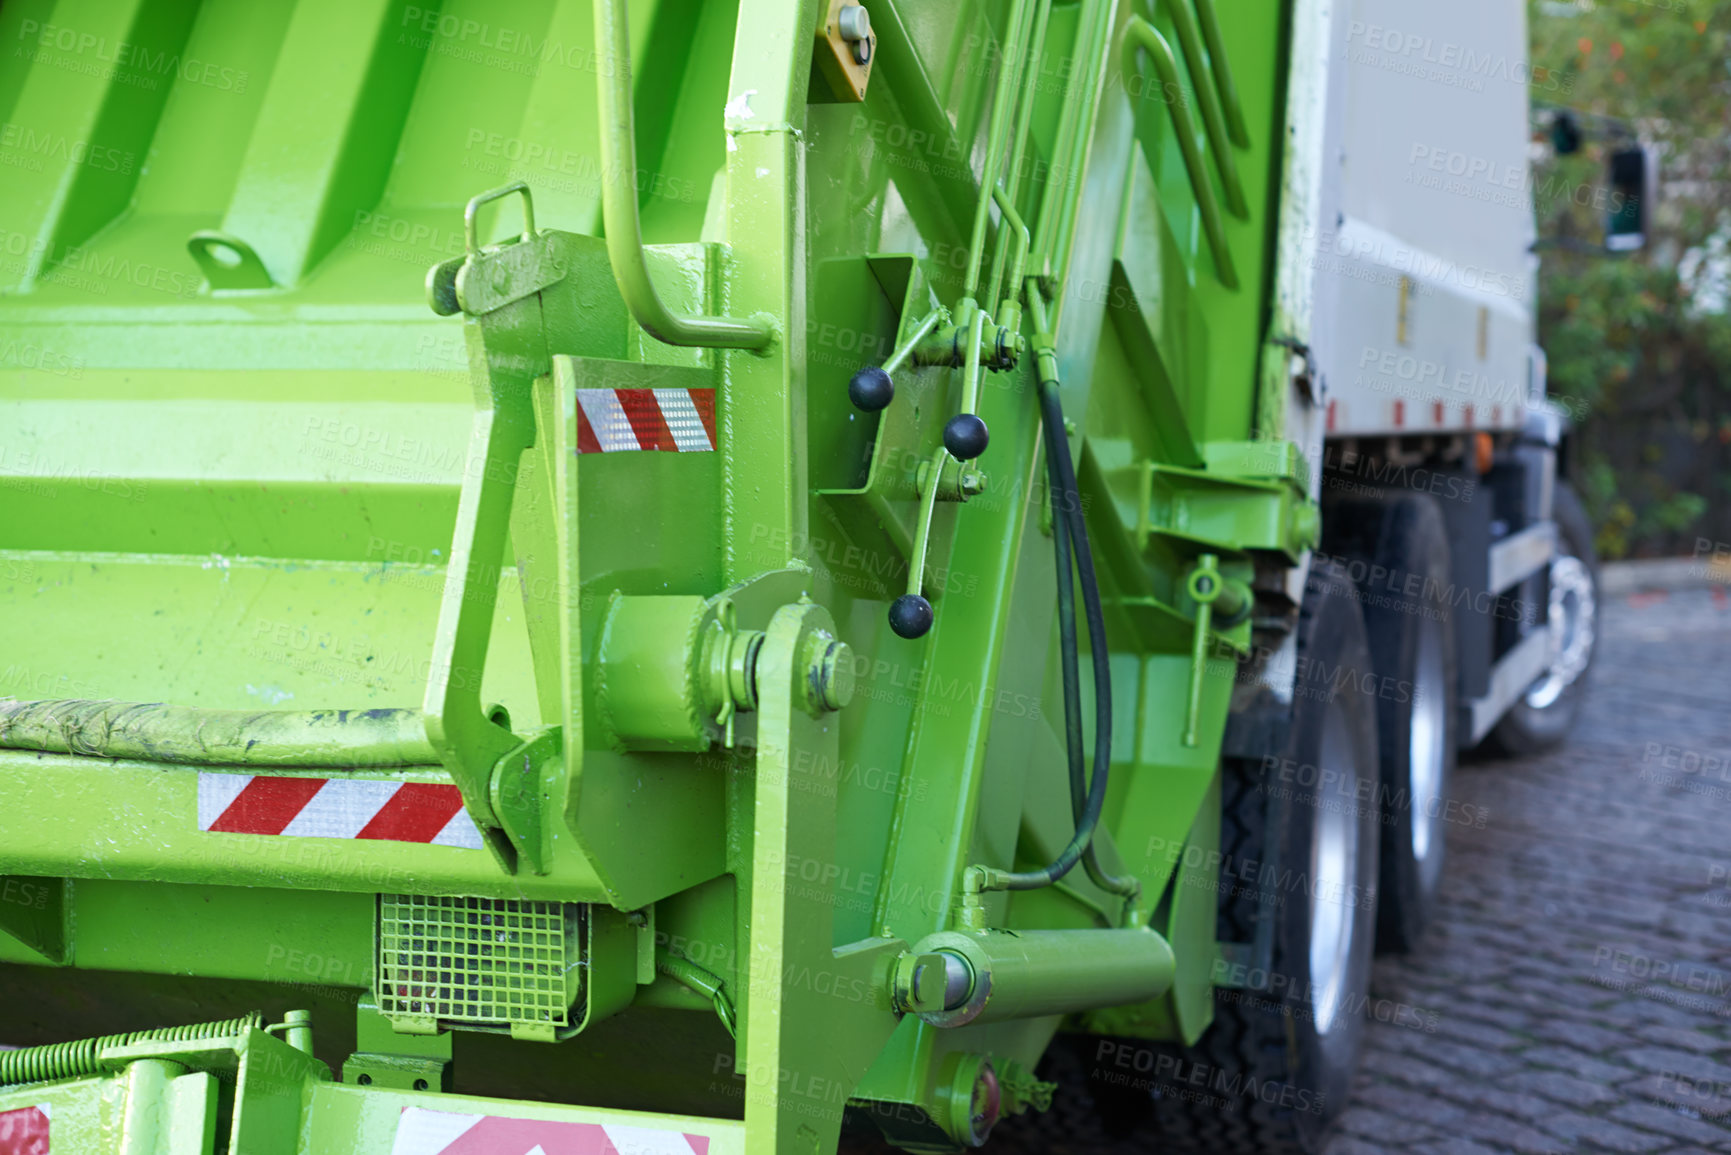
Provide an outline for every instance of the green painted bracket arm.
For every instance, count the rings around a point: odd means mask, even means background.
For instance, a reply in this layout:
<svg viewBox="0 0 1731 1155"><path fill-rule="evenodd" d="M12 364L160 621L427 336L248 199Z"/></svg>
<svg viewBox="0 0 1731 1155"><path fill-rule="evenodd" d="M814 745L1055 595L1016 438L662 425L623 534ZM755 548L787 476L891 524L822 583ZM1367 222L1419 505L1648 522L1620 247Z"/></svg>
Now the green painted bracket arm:
<svg viewBox="0 0 1731 1155"><path fill-rule="evenodd" d="M735 989L739 1035L735 1071L746 1076L745 1150L764 1155L803 1155L836 1149L846 1096L887 1043L898 1021L890 1002L893 967L907 943L887 936L836 944L837 891L833 882L799 884L796 864L833 861L837 836L836 795L815 787L814 768L834 765L839 757L839 720L815 692L814 672L835 641L831 617L821 605L803 602L783 606L772 615L757 662L758 742L752 788L733 820L750 835L750 861L740 881L739 940L747 945Z"/></svg>
<svg viewBox="0 0 1731 1155"><path fill-rule="evenodd" d="M1229 289L1238 289L1239 283L1226 238L1220 207L1208 178L1197 142L1197 129L1184 104L1175 100L1164 103L1170 113L1188 177L1201 214L1203 225L1221 282ZM1136 72L1135 52L1139 49L1146 51L1165 90L1176 91L1180 85L1175 57L1170 45L1154 26L1143 18L1133 17L1126 26L1123 42L1123 66L1126 72Z"/></svg>
<svg viewBox="0 0 1731 1155"><path fill-rule="evenodd" d="M490 802L494 766L520 746L523 740L487 716L480 699L481 679L496 606L500 564L504 557L519 458L534 440L534 421L530 395L510 379L491 376L477 386L477 405L424 703L427 736L440 761L460 789L467 809L490 849L507 870L515 871L522 848L503 830Z"/></svg>
<svg viewBox="0 0 1731 1155"><path fill-rule="evenodd" d="M496 859L508 871L547 872L541 773L564 757L562 727L579 719L567 710L572 691L560 661L547 657L566 645L568 622L542 623L541 635L553 643L537 661L537 681L546 707L561 707L552 729L524 737L487 711L480 698L481 685L519 483L540 487L520 522L517 542L556 584L570 580L561 542L575 549L569 530L561 535L558 511L575 507L574 479L559 467L575 433L560 397L570 386L569 364L554 372L549 346L587 341L613 357L624 351L609 342L627 326L622 308L611 326L599 301L584 328L572 316L571 301L584 285L589 262L578 237L535 228L531 191L520 181L480 194L465 209L466 254L433 267L428 274L429 303L441 316L462 312L469 318L474 416L424 706L427 739L463 795L466 807ZM480 206L515 193L523 196L524 230L519 239L481 247L477 221ZM543 439L538 459L524 456Z"/></svg>
<svg viewBox="0 0 1731 1155"><path fill-rule="evenodd" d="M767 317L745 319L677 315L666 306L655 287L644 255L635 175L638 171L635 148L629 37L625 0L594 0L595 42L603 58L597 71L601 127L601 173L603 220L609 254L619 289L639 325L654 338L671 345L762 350L770 344L775 333Z"/></svg>

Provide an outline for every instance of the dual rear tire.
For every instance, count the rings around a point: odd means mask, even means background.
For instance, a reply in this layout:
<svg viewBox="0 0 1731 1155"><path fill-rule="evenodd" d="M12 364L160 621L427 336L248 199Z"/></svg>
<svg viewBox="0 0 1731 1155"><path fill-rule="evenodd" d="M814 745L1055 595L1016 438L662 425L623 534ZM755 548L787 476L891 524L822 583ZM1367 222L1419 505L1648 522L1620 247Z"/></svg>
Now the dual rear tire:
<svg viewBox="0 0 1731 1155"><path fill-rule="evenodd" d="M1000 1125L991 1149L1057 1152L1061 1155L1131 1155L1158 1136L1159 1150L1220 1153L1313 1153L1321 1151L1348 1096L1374 1006L1368 998L1373 949L1407 952L1417 946L1436 908L1448 822L1469 820L1449 794L1459 744L1456 637L1451 611L1453 576L1446 522L1435 500L1424 494L1390 493L1344 501L1329 512L1330 537L1312 565L1299 625L1297 678L1290 740L1281 757L1223 766L1221 850L1224 862L1280 865L1256 872L1258 884L1223 888L1217 936L1222 943L1254 943L1260 918L1273 918L1269 979L1262 990L1216 989L1214 1022L1193 1048L1124 1039L1059 1037L1048 1053L1041 1075L1062 1085L1053 1112ZM1559 485L1556 506L1560 549L1551 569L1549 619L1555 664L1494 729L1487 744L1508 753L1529 754L1560 745L1575 718L1592 654L1598 587L1589 526L1574 493ZM1140 1076L1125 1083L1125 1064Z"/></svg>
<svg viewBox="0 0 1731 1155"><path fill-rule="evenodd" d="M1380 747L1381 871L1377 936L1379 950L1405 953L1415 949L1434 910L1443 870L1446 821L1457 807L1448 790L1456 766L1458 708L1456 636L1451 614L1452 567L1446 523L1434 499L1424 494L1391 493L1343 501L1331 508L1329 549L1348 569L1364 614L1373 672L1363 689L1374 698Z"/></svg>

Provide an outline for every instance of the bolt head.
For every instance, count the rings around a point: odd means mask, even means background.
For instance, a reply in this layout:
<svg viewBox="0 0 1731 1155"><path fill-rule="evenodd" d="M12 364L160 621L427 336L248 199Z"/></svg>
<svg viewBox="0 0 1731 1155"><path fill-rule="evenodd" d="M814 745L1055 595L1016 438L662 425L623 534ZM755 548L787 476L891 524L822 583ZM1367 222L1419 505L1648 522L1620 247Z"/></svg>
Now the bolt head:
<svg viewBox="0 0 1731 1155"><path fill-rule="evenodd" d="M918 594L908 594L897 598L890 607L889 620L892 630L900 637L911 640L923 637L931 628L934 618L933 610L928 600Z"/></svg>
<svg viewBox="0 0 1731 1155"><path fill-rule="evenodd" d="M930 1012L942 1009L945 990L945 967L944 956L935 953L916 956L907 966L908 979L904 998L909 1008L916 1012Z"/></svg>
<svg viewBox="0 0 1731 1155"><path fill-rule="evenodd" d="M893 380L881 367L867 366L857 371L850 380L848 389L850 399L855 406L863 411L874 412L886 408L893 399L895 390Z"/></svg>
<svg viewBox="0 0 1731 1155"><path fill-rule="evenodd" d="M989 442L989 431L985 422L975 414L965 413L952 418L946 425L944 431L944 442L946 450L958 460L965 461L977 458L986 450Z"/></svg>
<svg viewBox="0 0 1731 1155"><path fill-rule="evenodd" d="M820 661L817 673L819 697L823 705L829 710L839 710L846 707L851 700L855 686L851 649L843 642L833 641L827 647Z"/></svg>
<svg viewBox="0 0 1731 1155"><path fill-rule="evenodd" d="M869 14L864 6L854 4L842 6L838 16L839 31L843 39L852 42L866 40L871 34Z"/></svg>

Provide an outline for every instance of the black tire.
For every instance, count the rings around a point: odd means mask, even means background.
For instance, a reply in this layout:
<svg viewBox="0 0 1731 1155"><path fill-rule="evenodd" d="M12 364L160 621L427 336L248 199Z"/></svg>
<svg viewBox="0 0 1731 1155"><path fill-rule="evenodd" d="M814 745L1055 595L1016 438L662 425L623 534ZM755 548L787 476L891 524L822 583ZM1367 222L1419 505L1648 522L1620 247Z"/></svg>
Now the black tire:
<svg viewBox="0 0 1731 1155"><path fill-rule="evenodd" d="M1458 687L1455 632L1449 605L1452 573L1447 524L1434 498L1422 493L1391 492L1380 497L1354 498L1331 504L1328 515L1330 545L1359 588L1375 676L1360 683L1376 700L1381 768L1382 833L1377 943L1379 950L1407 953L1415 949L1433 912L1442 874L1448 791L1457 756Z"/></svg>
<svg viewBox="0 0 1731 1155"><path fill-rule="evenodd" d="M1543 679L1513 705L1487 736L1483 746L1488 753L1519 757L1555 749L1564 743L1578 716L1596 651L1598 608L1600 604L1599 568L1593 544L1593 529L1576 494L1567 483L1558 483L1553 502L1553 517L1558 527L1558 550L1551 569L1552 602L1547 612L1568 614L1571 599L1580 614L1576 629L1565 629L1564 650L1577 640L1584 641L1584 662L1545 705L1534 704L1534 696L1549 688ZM1557 589L1566 585L1576 591L1557 604Z"/></svg>
<svg viewBox="0 0 1731 1155"><path fill-rule="evenodd" d="M1225 942L1254 942L1260 911L1275 918L1270 993L1217 989L1213 1024L1193 1048L1137 1040L1060 1036L1040 1067L1041 1077L1060 1083L1051 1113L1000 1123L987 1150L1078 1155L1130 1155L1151 1150L1253 1155L1319 1152L1347 1098L1362 1047L1374 936L1379 824L1373 789L1378 767L1374 699L1356 691L1338 672L1370 669L1370 653L1351 582L1336 566L1320 561L1314 565L1299 625L1300 679L1296 691L1291 741L1283 757L1226 765L1223 772L1221 850L1225 863L1259 865L1223 887L1217 935ZM1313 906L1321 900L1343 921L1339 997L1313 983L1310 946ZM1330 815L1359 848L1346 886L1322 881L1313 858ZM1327 1022L1318 1030L1318 997L1328 998ZM1341 781L1320 788L1321 771L1331 769ZM1263 869L1278 848L1280 870Z"/></svg>

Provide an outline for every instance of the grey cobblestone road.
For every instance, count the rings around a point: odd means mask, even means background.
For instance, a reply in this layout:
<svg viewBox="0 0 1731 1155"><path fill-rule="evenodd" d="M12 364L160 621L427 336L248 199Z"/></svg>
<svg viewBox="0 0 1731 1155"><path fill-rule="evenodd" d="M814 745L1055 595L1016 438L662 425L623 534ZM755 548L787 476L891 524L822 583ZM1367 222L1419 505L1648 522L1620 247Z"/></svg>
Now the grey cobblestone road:
<svg viewBox="0 0 1731 1155"><path fill-rule="evenodd" d="M1465 764L1452 782L1451 797L1488 811L1483 828L1450 826L1448 871L1436 924L1421 956L1380 962L1372 986L1379 1006L1415 1009L1372 1025L1369 1055L1331 1155L1523 1153L1731 1151L1731 601L1718 589L1617 599L1605 607L1600 648L1581 725L1562 751L1529 760Z"/></svg>

